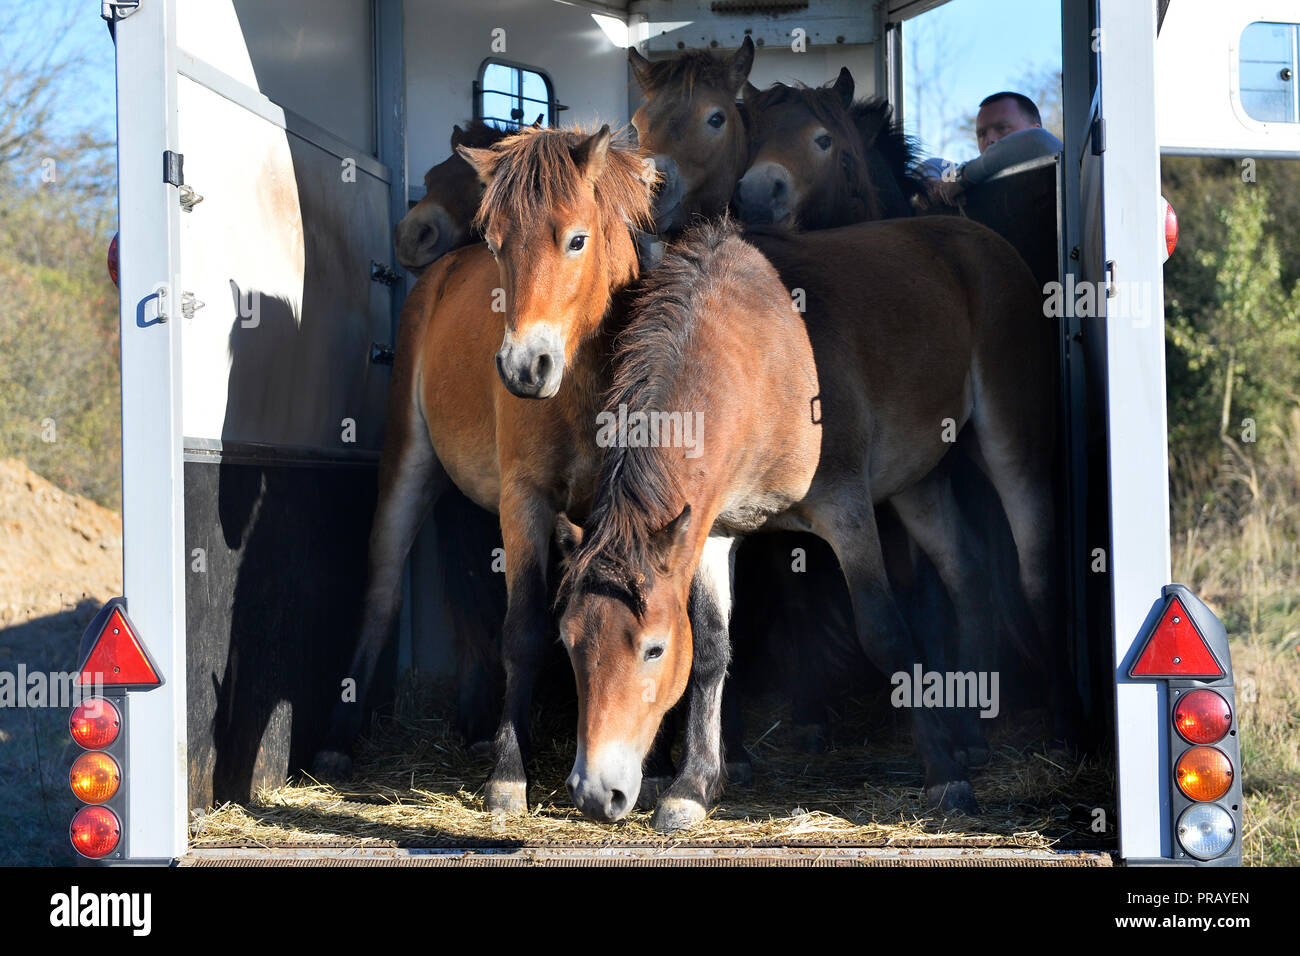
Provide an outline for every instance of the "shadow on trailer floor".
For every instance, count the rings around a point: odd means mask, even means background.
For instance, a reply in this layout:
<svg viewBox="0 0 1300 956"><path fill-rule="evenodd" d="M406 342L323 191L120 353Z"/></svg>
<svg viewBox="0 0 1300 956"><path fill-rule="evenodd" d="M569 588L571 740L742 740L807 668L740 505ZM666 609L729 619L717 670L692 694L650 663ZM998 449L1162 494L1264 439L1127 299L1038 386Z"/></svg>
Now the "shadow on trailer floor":
<svg viewBox="0 0 1300 956"><path fill-rule="evenodd" d="M1066 756L1044 748L1045 724L1037 712L990 721L991 761L971 775L983 814L939 816L926 808L905 715L849 697L836 703L831 751L813 756L797 749L787 709L770 699L751 709L746 739L757 773L753 784L730 786L707 820L689 833L666 838L649 827L649 813L637 811L615 826L587 821L572 807L562 784L573 759L572 714L543 712L538 718L529 815L497 821L483 810L482 791L489 763L466 752L446 715L402 716L432 711L406 697L394 716L377 719L360 746L353 780L334 788L304 779L260 794L246 805L228 804L193 815L190 855L183 864L543 865L677 862L692 865L1110 865L1114 845L1113 774L1105 759ZM1101 810L1106 831L1093 831Z"/></svg>

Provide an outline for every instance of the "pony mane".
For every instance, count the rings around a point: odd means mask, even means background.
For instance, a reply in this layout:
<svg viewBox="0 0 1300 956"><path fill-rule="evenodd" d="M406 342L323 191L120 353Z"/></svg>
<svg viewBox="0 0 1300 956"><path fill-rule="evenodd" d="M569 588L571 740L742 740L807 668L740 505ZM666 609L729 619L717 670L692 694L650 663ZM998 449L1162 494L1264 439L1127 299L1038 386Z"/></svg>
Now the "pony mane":
<svg viewBox="0 0 1300 956"><path fill-rule="evenodd" d="M652 94L670 88L683 90L688 97L697 83L731 90L732 86L730 65L726 58L707 50L686 50L667 60L652 61L641 77L647 94Z"/></svg>
<svg viewBox="0 0 1300 956"><path fill-rule="evenodd" d="M736 224L726 216L694 226L670 246L663 260L641 283L627 327L618 336L606 409L615 413L621 405L632 411L662 411L673 401L698 323L699 303L712 277L721 274L728 252L724 244L741 235ZM558 591L557 606L579 591L606 593L624 600L639 618L644 615L656 570L649 550L652 537L681 513L685 496L664 448L615 445L607 450L601 466L598 486L584 539L566 563Z"/></svg>
<svg viewBox="0 0 1300 956"><path fill-rule="evenodd" d="M909 200L923 190L923 184L915 169L919 161L920 146L915 139L906 135L901 124L894 121L892 107L885 98L874 97L855 102L850 109L854 124L863 138L864 146L879 153L887 165L905 200Z"/></svg>
<svg viewBox="0 0 1300 956"><path fill-rule="evenodd" d="M508 208L523 220L532 220L557 207L574 205L579 201L582 176L573 157L573 149L594 135L595 131L581 129L559 130L527 127L500 140L491 147L495 157L491 179L484 192L474 223L481 231L494 216ZM652 222L652 180L647 180L641 160L626 139L626 131L620 130L610 145L603 168L594 185L595 200L605 225L625 222L640 228L648 228Z"/></svg>

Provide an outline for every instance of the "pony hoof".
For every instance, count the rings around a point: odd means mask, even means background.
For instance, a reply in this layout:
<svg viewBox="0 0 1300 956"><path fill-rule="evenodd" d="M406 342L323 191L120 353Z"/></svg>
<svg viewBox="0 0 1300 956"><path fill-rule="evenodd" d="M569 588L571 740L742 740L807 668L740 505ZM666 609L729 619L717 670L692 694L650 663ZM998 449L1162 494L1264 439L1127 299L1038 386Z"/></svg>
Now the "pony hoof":
<svg viewBox="0 0 1300 956"><path fill-rule="evenodd" d="M527 814L527 783L512 781L489 781L486 788L485 802L487 810L495 816Z"/></svg>
<svg viewBox="0 0 1300 956"><path fill-rule="evenodd" d="M796 745L800 751L806 754L819 754L826 753L829 749L829 727L823 723L798 724L794 728L794 736Z"/></svg>
<svg viewBox="0 0 1300 956"><path fill-rule="evenodd" d="M312 777L321 783L329 782L344 781L350 778L352 769L352 759L346 754L336 750L322 750L316 754L312 762L310 772Z"/></svg>
<svg viewBox="0 0 1300 956"><path fill-rule="evenodd" d="M661 794L665 792L672 783L672 778L667 776L661 777L643 777L635 808L642 810L652 810Z"/></svg>
<svg viewBox="0 0 1300 956"><path fill-rule="evenodd" d="M752 763L747 760L730 762L726 763L727 781L733 785L744 786L754 783L755 773Z"/></svg>
<svg viewBox="0 0 1300 956"><path fill-rule="evenodd" d="M492 750L492 742L489 740L479 740L467 745L466 750L468 755L472 758L479 759L490 755Z"/></svg>
<svg viewBox="0 0 1300 956"><path fill-rule="evenodd" d="M669 833L682 831L690 828L703 821L707 814L706 808L695 800L683 798L666 798L657 805L652 821L652 826L656 831Z"/></svg>
<svg viewBox="0 0 1300 956"><path fill-rule="evenodd" d="M928 786L925 790L928 804L944 813L963 813L977 816L980 812L980 808L975 798L972 785L969 781L961 780Z"/></svg>

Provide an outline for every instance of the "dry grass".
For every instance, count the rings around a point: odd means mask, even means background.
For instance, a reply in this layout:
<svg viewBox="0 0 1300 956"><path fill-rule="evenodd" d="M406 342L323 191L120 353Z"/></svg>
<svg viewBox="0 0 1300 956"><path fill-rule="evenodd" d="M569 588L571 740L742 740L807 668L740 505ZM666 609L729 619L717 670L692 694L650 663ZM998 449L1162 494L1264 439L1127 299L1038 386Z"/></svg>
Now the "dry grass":
<svg viewBox="0 0 1300 956"><path fill-rule="evenodd" d="M1173 551L1174 578L1195 590L1225 622L1231 638L1241 728L1244 799L1244 857L1251 864L1300 866L1300 409L1297 405L1283 420L1262 426L1257 445L1225 440L1219 461L1176 462L1172 472L1174 508Z"/></svg>
<svg viewBox="0 0 1300 956"><path fill-rule="evenodd" d="M759 773L753 785L731 787L705 822L684 836L668 838L649 827L649 812L636 811L616 826L589 822L573 808L562 783L572 763L572 739L562 731L563 717L542 716L528 816L495 820L483 809L482 788L489 764L466 753L444 719L399 716L377 723L360 751L354 782L339 789L309 781L263 791L246 807L228 805L194 817L193 845L463 845L764 844L950 845L1020 847L1095 847L1107 845L1107 836L1090 832L1092 806L1104 807L1113 825L1113 780L1100 761L1065 762L1031 743L1042 731L1033 720L1001 725L992 735L993 760L972 778L984 811L980 817L938 816L926 809L909 734L888 714L873 713L850 699L836 724L841 742L830 752L812 757L799 751L776 702L764 701L767 726L755 724L750 749ZM427 714L431 696L413 709Z"/></svg>

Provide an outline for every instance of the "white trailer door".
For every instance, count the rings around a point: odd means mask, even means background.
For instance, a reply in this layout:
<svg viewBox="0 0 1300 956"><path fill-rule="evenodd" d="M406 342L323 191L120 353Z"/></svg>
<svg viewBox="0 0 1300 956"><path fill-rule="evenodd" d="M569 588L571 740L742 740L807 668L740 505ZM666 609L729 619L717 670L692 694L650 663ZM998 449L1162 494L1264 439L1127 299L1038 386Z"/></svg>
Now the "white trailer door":
<svg viewBox="0 0 1300 956"><path fill-rule="evenodd" d="M164 152L177 150L174 4L148 0L115 26L117 82L123 499L124 589L131 616L165 681L163 688L129 695L127 854L134 859L170 859L183 854L186 844L187 810L185 768L186 727L185 592L183 556L183 510L180 323L171 318L171 297L157 294L167 288L179 257L179 194L163 177Z"/></svg>
<svg viewBox="0 0 1300 956"><path fill-rule="evenodd" d="M1088 383L1089 483L1088 553L1070 556L1096 571L1099 554L1106 572L1091 577L1108 583L1115 689L1115 712L1118 749L1118 826L1121 854L1126 858L1166 857L1170 855L1164 685L1130 681L1126 675L1135 642L1170 576L1168 505L1167 439L1162 278L1163 217L1159 215L1160 173L1155 110L1157 4L1127 0L1063 0L1063 20L1066 87L1066 161L1077 218L1070 225L1070 241L1077 252L1074 268L1081 283L1091 283L1104 313L1077 319ZM1094 614L1091 627L1105 627L1105 618Z"/></svg>

